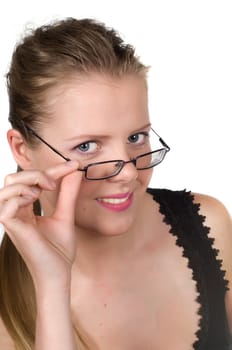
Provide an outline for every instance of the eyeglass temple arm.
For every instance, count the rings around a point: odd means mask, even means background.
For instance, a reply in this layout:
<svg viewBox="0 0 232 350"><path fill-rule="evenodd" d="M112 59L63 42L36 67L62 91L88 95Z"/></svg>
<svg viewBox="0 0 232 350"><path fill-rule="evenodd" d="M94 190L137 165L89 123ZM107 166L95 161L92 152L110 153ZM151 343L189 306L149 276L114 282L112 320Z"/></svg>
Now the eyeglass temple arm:
<svg viewBox="0 0 232 350"><path fill-rule="evenodd" d="M57 154L63 158L64 160L69 161L70 161L70 159L66 157L57 150L52 146L49 144L42 138L32 129L25 123L23 121L23 125L26 130L32 134L37 138L43 143L45 144L52 150Z"/></svg>
<svg viewBox="0 0 232 350"><path fill-rule="evenodd" d="M164 141L156 131L152 128L150 129L156 134L159 139L159 140L164 147L169 151L170 151L170 148Z"/></svg>
<svg viewBox="0 0 232 350"><path fill-rule="evenodd" d="M45 140L41 137L32 129L24 122L22 120L21 123L22 123L24 128L29 132L35 136L37 138L43 143L45 144L53 151L58 155L64 159L64 160L68 161L72 160L70 158L66 157L56 149L45 141ZM86 172L86 168L78 168L77 170Z"/></svg>

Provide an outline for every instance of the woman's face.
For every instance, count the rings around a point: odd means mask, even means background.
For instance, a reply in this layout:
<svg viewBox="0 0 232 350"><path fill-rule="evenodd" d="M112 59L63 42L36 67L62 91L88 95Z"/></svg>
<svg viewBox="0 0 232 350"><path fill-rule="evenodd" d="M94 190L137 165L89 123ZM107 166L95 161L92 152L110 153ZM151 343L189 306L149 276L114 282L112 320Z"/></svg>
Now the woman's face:
<svg viewBox="0 0 232 350"><path fill-rule="evenodd" d="M119 78L115 78L95 74L82 79L73 78L58 88L53 90L48 100L52 117L46 122L46 126L40 131L40 135L50 144L64 155L71 159L78 159L82 168L90 163L117 159L127 161L139 154L145 153L149 151L146 141L146 134L150 129L150 125L147 102L147 90L145 82L141 77L129 75ZM130 230L137 215L152 173L151 169L137 171L133 163L127 163L118 175L109 179L93 181L85 179L84 174L76 205L76 221L78 227L86 231L106 235L116 235ZM33 153L33 167L43 169L62 162L62 158L55 154L46 145L42 144ZM56 203L57 193L45 192L41 199L45 215L51 213Z"/></svg>

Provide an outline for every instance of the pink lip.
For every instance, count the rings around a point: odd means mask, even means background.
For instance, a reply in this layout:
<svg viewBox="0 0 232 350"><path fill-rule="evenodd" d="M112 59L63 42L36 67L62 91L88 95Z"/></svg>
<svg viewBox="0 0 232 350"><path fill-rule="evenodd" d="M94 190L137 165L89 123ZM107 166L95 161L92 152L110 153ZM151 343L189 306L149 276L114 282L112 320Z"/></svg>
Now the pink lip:
<svg viewBox="0 0 232 350"><path fill-rule="evenodd" d="M119 199L128 198L125 202L116 204L117 203L109 203L98 200L97 201L101 206L112 211L119 212L123 211L129 208L131 205L133 201L133 193L125 193L121 194L116 194L109 196L104 196L104 198L108 198Z"/></svg>

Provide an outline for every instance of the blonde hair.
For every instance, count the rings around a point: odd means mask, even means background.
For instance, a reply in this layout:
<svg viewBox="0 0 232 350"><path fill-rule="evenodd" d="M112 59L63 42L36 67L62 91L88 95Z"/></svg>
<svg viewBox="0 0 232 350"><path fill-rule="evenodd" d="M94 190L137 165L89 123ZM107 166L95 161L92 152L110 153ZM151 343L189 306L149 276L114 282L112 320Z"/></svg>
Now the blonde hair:
<svg viewBox="0 0 232 350"><path fill-rule="evenodd" d="M13 128L18 129L31 147L37 146L32 134L27 134L23 121L37 132L48 115L45 100L50 89L58 85L64 78L74 74L87 75L93 72L101 73L119 77L125 74L134 74L141 75L146 80L147 67L141 63L132 46L124 43L122 39L114 29L108 28L102 23L92 19L81 19L67 18L31 30L16 47L13 54L10 69L7 75L7 84L9 99L9 119ZM26 265L15 247L5 233L0 249L0 314L13 340L17 350L33 350L35 339L36 302L34 288L31 277ZM80 330L76 329L78 350L87 349L87 341ZM37 201L34 206L35 215L41 215L40 206Z"/></svg>

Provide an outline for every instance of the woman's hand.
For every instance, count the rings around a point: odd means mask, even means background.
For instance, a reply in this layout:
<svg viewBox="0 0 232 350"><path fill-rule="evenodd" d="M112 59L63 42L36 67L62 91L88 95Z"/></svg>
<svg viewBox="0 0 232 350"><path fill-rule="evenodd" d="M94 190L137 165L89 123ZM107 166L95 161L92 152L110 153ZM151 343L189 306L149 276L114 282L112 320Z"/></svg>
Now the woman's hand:
<svg viewBox="0 0 232 350"><path fill-rule="evenodd" d="M23 171L6 177L4 188L0 190L0 222L4 225L8 235L17 248L28 267L35 285L37 307L35 349L44 350L57 349L76 350L75 339L73 329L70 305L71 268L76 254L76 246L75 207L82 176L80 172L76 171L78 164L72 161L61 164L43 171ZM35 216L33 212L33 202L40 197L42 191L54 191L54 210L51 216Z"/></svg>
<svg viewBox="0 0 232 350"><path fill-rule="evenodd" d="M6 176L4 188L0 190L0 221L4 226L10 238L20 253L26 264L32 276L37 291L45 286L70 287L71 269L76 253L75 205L82 177L82 173L76 171L79 163L72 161L47 169L45 172L29 170ZM33 202L38 199L42 191L58 191L57 195L56 206L53 213L50 217L42 216L35 216L33 212Z"/></svg>

